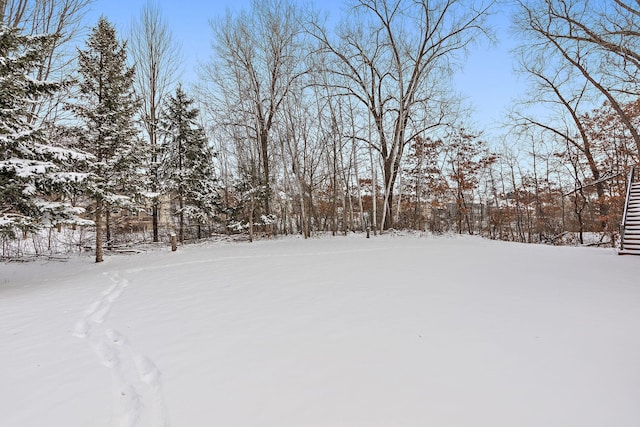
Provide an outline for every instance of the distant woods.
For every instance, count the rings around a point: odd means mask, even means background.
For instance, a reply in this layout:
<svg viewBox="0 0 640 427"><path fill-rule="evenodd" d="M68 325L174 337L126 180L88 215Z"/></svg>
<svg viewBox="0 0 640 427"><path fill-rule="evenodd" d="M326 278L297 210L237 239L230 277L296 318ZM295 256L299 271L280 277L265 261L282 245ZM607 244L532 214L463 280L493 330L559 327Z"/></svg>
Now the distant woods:
<svg viewBox="0 0 640 427"><path fill-rule="evenodd" d="M587 232L606 245L617 241L628 169L640 159L638 76L640 61L640 10L634 1L516 0L507 11L512 23L509 36L520 45L513 52L514 64L528 86L499 124L476 124L469 119L469 107L451 79L473 49L491 44L497 37L489 23L500 5L491 0L346 0L341 9L346 15L327 22L324 11L288 0L253 1L246 9L210 17L211 50L192 85L184 85L180 44L158 5L149 1L124 31L115 28L105 16L97 23L86 23L85 14L92 0L0 0L0 64L19 63L34 91L22 93L5 81L17 68L0 65L0 94L20 98L0 127L0 172L5 190L0 192L0 231L6 244L29 234L65 227L97 227L91 247L116 250L124 242L146 240L157 243L176 233L181 241L205 237L212 232L255 235L378 232L395 228L477 234L496 239L557 244L584 243ZM22 60L34 38L16 38L16 26L21 36L50 34L35 56Z"/></svg>

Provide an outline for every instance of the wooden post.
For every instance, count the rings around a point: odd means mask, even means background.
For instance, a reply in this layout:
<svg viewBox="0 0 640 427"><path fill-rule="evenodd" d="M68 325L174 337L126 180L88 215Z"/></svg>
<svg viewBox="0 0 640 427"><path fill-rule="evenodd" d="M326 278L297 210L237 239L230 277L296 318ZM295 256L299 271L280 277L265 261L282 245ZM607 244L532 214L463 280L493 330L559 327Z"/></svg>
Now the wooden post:
<svg viewBox="0 0 640 427"><path fill-rule="evenodd" d="M366 230L366 238L370 238L370 227L367 227Z"/></svg>
<svg viewBox="0 0 640 427"><path fill-rule="evenodd" d="M171 236L171 242L172 250L174 253L177 249L177 237L175 233L172 233Z"/></svg>

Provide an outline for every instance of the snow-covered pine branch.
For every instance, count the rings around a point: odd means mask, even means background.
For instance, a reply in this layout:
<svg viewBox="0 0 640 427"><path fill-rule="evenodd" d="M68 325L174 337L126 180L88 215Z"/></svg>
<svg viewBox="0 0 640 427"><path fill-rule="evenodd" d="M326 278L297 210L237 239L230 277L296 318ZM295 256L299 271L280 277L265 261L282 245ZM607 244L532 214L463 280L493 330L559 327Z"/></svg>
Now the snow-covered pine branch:
<svg viewBox="0 0 640 427"><path fill-rule="evenodd" d="M62 87L59 83L36 79L29 74L43 63L49 46L55 41L56 35L27 36L22 34L20 29L9 27L0 21L0 213L0 234L14 238L16 230L32 231L54 220L73 220L77 219L75 208L68 203L58 203L55 207L56 214L52 215L51 200L64 199L65 194L72 193L77 186L87 176L70 172L70 163L84 160L84 154L54 146L51 141L45 139L33 108L40 98L50 95Z"/></svg>

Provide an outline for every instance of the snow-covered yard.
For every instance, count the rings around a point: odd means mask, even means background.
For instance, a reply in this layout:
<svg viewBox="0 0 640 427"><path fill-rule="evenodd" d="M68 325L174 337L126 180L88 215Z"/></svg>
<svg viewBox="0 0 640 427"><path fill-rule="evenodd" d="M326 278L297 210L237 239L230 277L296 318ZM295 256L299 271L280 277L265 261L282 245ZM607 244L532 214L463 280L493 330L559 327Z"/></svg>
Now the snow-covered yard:
<svg viewBox="0 0 640 427"><path fill-rule="evenodd" d="M63 426L286 427L324 426L367 427L636 427L640 425L640 257L617 256L614 250L519 245L473 238L392 236L371 238L353 236L305 240L293 238L253 243L212 243L138 255L112 257L97 265L87 257L52 263L0 264L0 426Z"/></svg>

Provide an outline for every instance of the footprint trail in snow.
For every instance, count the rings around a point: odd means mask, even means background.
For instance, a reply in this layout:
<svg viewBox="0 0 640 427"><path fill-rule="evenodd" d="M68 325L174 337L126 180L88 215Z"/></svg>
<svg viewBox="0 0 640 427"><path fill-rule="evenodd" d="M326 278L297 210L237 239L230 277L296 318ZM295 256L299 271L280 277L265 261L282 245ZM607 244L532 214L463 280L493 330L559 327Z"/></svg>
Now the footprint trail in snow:
<svg viewBox="0 0 640 427"><path fill-rule="evenodd" d="M129 285L128 280L120 277L117 273L108 275L112 284L102 293L98 299L89 305L75 325L73 336L86 340L101 364L110 369L112 378L113 412L111 425L119 427L151 426L169 427L169 422L162 387L161 372L150 358L137 352L125 335L105 324L113 305L120 297Z"/></svg>

